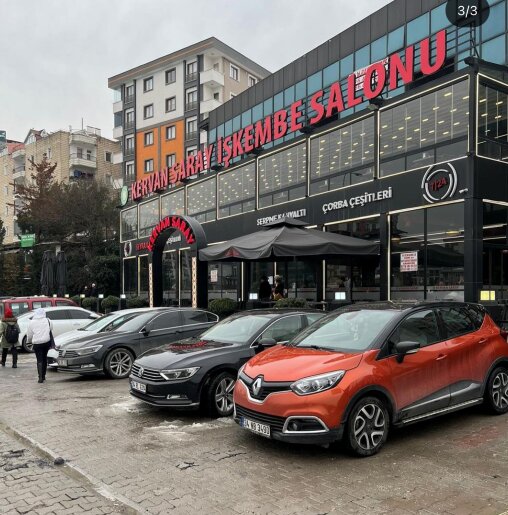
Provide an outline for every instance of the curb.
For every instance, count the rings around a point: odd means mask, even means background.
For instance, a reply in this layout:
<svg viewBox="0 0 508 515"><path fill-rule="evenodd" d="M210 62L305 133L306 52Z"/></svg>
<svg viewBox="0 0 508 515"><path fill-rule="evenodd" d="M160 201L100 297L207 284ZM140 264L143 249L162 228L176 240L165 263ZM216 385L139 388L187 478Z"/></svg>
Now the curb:
<svg viewBox="0 0 508 515"><path fill-rule="evenodd" d="M66 460L64 465L58 467L61 471L69 476L86 484L100 496L117 505L122 504L118 508L126 515L142 515L150 513L126 497L120 494L112 492L106 484L86 472L79 467L67 461ZM36 453L47 459L52 463L58 456L54 451L43 445L24 433L0 421L0 429L24 444L30 447Z"/></svg>

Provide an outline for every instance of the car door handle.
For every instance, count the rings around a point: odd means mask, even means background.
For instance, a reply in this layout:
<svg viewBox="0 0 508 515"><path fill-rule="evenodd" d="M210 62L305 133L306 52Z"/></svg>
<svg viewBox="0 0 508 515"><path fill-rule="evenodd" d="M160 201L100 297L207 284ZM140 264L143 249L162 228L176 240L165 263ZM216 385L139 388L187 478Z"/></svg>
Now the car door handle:
<svg viewBox="0 0 508 515"><path fill-rule="evenodd" d="M447 355L445 354L440 354L436 359L436 361L440 361L446 359L447 357Z"/></svg>

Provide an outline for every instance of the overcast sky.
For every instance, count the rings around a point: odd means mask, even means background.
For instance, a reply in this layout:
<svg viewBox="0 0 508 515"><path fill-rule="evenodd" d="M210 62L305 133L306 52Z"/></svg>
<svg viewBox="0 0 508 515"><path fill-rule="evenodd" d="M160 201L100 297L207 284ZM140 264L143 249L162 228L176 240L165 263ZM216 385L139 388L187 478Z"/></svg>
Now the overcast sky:
<svg viewBox="0 0 508 515"><path fill-rule="evenodd" d="M0 38L1 57L0 74L0 130L6 130L8 139L23 140L30 128L53 130L81 127L81 123L101 128L103 136L112 137L112 93L106 85L109 77L211 36L216 37L273 72L385 5L389 0L100 0L0 0L1 23Z"/></svg>

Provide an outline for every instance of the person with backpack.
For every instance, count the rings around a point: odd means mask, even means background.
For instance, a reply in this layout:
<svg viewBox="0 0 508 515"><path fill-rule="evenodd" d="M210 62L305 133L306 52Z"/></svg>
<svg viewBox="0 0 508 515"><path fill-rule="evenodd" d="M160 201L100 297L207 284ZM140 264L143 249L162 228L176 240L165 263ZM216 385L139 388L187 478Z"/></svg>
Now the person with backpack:
<svg viewBox="0 0 508 515"><path fill-rule="evenodd" d="M27 342L33 344L33 348L36 355L38 375L38 383L43 383L45 379L47 367L47 356L48 352L51 347L53 339L52 330L53 328L51 320L46 317L46 311L42 308L37 308L34 313L28 324L27 335Z"/></svg>
<svg viewBox="0 0 508 515"><path fill-rule="evenodd" d="M6 308L5 311L4 316L0 324L0 346L2 350L1 361L1 366L5 368L8 353L10 348L12 355L12 368L17 368L18 350L20 329L18 325L17 320L10 308Z"/></svg>

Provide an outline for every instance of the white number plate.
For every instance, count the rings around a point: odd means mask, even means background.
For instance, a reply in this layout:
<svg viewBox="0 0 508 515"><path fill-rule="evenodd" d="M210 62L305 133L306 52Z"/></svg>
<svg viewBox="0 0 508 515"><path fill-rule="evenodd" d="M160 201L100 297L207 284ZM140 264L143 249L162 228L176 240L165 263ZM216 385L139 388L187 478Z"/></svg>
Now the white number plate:
<svg viewBox="0 0 508 515"><path fill-rule="evenodd" d="M58 359L58 365L60 366L64 366L64 367L68 366L68 360L66 359Z"/></svg>
<svg viewBox="0 0 508 515"><path fill-rule="evenodd" d="M146 393L146 384L143 384L135 381L131 381L131 385L133 389L143 393Z"/></svg>
<svg viewBox="0 0 508 515"><path fill-rule="evenodd" d="M240 422L241 427L248 429L253 432L269 438L270 438L270 426L266 425L241 417Z"/></svg>

